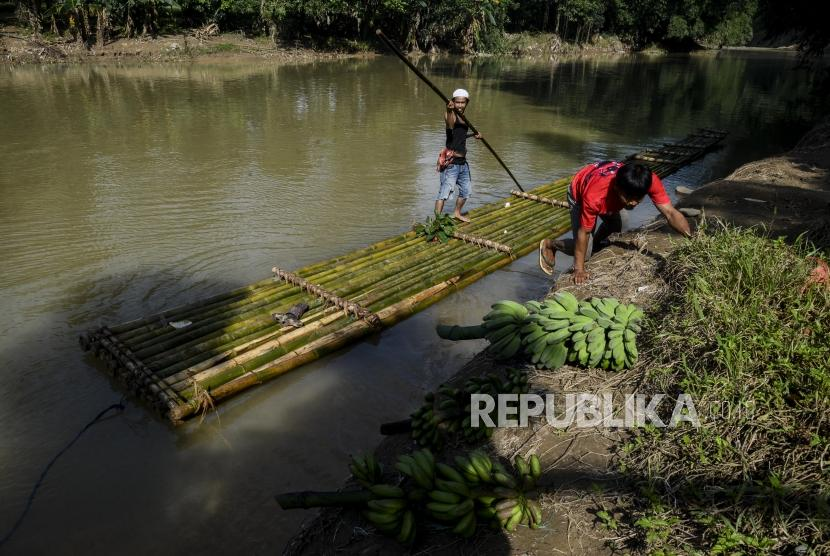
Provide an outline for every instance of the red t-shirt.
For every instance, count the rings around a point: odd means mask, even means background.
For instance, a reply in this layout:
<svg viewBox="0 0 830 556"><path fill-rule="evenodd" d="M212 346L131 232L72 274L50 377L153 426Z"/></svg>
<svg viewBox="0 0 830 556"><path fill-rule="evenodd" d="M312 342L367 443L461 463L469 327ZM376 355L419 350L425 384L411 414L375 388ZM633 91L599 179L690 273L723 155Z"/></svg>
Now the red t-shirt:
<svg viewBox="0 0 830 556"><path fill-rule="evenodd" d="M570 188L571 195L576 202L581 204L580 224L583 229L593 231L598 216L615 214L621 211L625 206L619 196L612 191L611 185L617 171L623 163L612 161L604 163L593 163L584 167L574 176ZM670 200L659 177L652 172L651 186L647 194L655 205L669 204Z"/></svg>

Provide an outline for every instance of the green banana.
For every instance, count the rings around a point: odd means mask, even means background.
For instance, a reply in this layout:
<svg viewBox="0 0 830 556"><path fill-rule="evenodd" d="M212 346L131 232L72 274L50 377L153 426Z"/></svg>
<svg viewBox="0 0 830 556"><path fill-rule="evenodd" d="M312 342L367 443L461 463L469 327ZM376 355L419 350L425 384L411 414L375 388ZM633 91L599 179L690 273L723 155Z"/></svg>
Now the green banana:
<svg viewBox="0 0 830 556"><path fill-rule="evenodd" d="M579 306L578 301L575 296L571 293L567 291L564 291L554 294L554 300L558 302L562 307L568 311L572 312L576 312Z"/></svg>
<svg viewBox="0 0 830 556"><path fill-rule="evenodd" d="M590 304L591 303L581 302L578 311L579 314L590 318L595 320L601 317L599 314Z"/></svg>
<svg viewBox="0 0 830 556"><path fill-rule="evenodd" d="M529 463L531 475L534 479L538 480L541 475L541 463L539 458L537 454L532 454L529 459Z"/></svg>
<svg viewBox="0 0 830 556"><path fill-rule="evenodd" d="M458 471L451 466L441 462L437 462L435 465L437 471L444 477L448 480L454 482L460 483L464 483L464 479Z"/></svg>
<svg viewBox="0 0 830 556"><path fill-rule="evenodd" d="M453 529L453 532L460 535L464 538L469 538L473 536L476 526L476 512L470 511L461 518Z"/></svg>
<svg viewBox="0 0 830 556"><path fill-rule="evenodd" d="M407 544L411 543L414 539L415 535L415 524L414 515L411 510L407 510L402 517L401 522L400 530L396 538L400 543Z"/></svg>
<svg viewBox="0 0 830 556"><path fill-rule="evenodd" d="M379 528L387 526L389 530L396 528L400 519L400 515L391 513L370 511L365 511L364 514L367 519Z"/></svg>
<svg viewBox="0 0 830 556"><path fill-rule="evenodd" d="M392 499L371 500L367 502L367 507L371 510L381 513L392 513L399 512L405 508L407 504L407 500L400 498L390 498Z"/></svg>
<svg viewBox="0 0 830 556"><path fill-rule="evenodd" d="M514 324L509 324L498 328L492 329L493 330L484 336L491 344L495 344L504 338L512 334L516 334L518 331L518 326Z"/></svg>
<svg viewBox="0 0 830 556"><path fill-rule="evenodd" d="M570 337L571 333L567 328L563 328L553 332L548 333L546 337L546 341L548 345L561 342Z"/></svg>
<svg viewBox="0 0 830 556"><path fill-rule="evenodd" d="M529 526L534 529L539 527L541 525L543 517L542 516L542 512L540 504L535 500L527 500L526 505L529 515Z"/></svg>
<svg viewBox="0 0 830 556"><path fill-rule="evenodd" d="M469 497L471 493L469 488L463 480L463 477L460 482L452 481L447 481L440 479L436 479L435 484L436 488L439 490L457 495L461 497Z"/></svg>
<svg viewBox="0 0 830 556"><path fill-rule="evenodd" d="M567 330L570 325L571 320L565 319L559 319L557 320L549 320L543 327L546 331L550 332L554 332L562 330Z"/></svg>
<svg viewBox="0 0 830 556"><path fill-rule="evenodd" d="M565 307L554 298L546 298L542 303L543 309L567 311Z"/></svg>
<svg viewBox="0 0 830 556"><path fill-rule="evenodd" d="M515 479L511 476L501 472L497 472L492 475L494 480L499 484L507 488L515 489L517 487L517 483Z"/></svg>
<svg viewBox="0 0 830 556"><path fill-rule="evenodd" d="M514 512L511 516L505 523L504 528L507 530L512 532L515 531L523 516L523 507L520 505L514 508Z"/></svg>
<svg viewBox="0 0 830 556"><path fill-rule="evenodd" d="M528 309L523 305L511 300L501 300L491 305L491 309L499 311L503 311L515 316L519 319L524 319L528 314Z"/></svg>
<svg viewBox="0 0 830 556"><path fill-rule="evenodd" d="M441 490L433 490L428 493L429 497L437 502L451 504L456 504L462 501L462 497L459 495L454 493Z"/></svg>
<svg viewBox="0 0 830 556"><path fill-rule="evenodd" d="M557 369L565 364L568 353L568 349L564 342L560 343L554 344L553 349L546 361L546 365L548 369Z"/></svg>
<svg viewBox="0 0 830 556"><path fill-rule="evenodd" d="M522 456L517 454L514 459L514 465L518 473L522 476L530 474L530 469L528 463Z"/></svg>
<svg viewBox="0 0 830 556"><path fill-rule="evenodd" d="M526 335L522 339L522 345L529 345L531 344L540 338L547 335L547 332L544 328L537 326L536 330Z"/></svg>

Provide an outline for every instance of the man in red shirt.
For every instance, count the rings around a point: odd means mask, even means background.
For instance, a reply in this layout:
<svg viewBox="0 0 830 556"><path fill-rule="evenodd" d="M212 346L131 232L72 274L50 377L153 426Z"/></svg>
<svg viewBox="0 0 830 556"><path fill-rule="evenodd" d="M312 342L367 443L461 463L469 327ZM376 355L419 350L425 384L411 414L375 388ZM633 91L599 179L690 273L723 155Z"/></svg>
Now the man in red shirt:
<svg viewBox="0 0 830 556"><path fill-rule="evenodd" d="M613 161L588 164L574 176L567 195L570 209L573 234L573 240L560 240L542 239L539 249L539 265L546 274L552 275L555 259L555 251L559 250L574 257L573 281L577 284L583 284L590 276L584 267L585 262L591 255L595 244L601 250L601 243L612 233L622 231L621 209L633 210L647 194L672 228L687 237L691 235L689 225L685 217L673 207L659 177L643 165L633 163L625 164ZM597 229L597 218L603 221Z"/></svg>

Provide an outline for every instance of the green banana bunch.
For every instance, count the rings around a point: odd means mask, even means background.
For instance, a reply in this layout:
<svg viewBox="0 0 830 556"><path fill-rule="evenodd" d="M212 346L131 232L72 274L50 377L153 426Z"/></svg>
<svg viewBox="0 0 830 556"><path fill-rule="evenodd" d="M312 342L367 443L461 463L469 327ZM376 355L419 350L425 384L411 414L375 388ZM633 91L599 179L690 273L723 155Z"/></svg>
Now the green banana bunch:
<svg viewBox="0 0 830 556"><path fill-rule="evenodd" d="M483 319L482 325L486 330L485 338L491 343L487 350L497 359L508 359L514 356L519 352L522 337L520 331L529 313L528 309L523 305L510 300L503 300L495 303L491 306L491 310Z"/></svg>
<svg viewBox="0 0 830 556"><path fill-rule="evenodd" d="M349 468L355 479L363 486L368 487L378 483L382 480L382 468L372 453L364 456L352 456Z"/></svg>
<svg viewBox="0 0 830 556"><path fill-rule="evenodd" d="M543 301L529 301L523 305L509 300L495 302L479 327L479 332L466 334L471 337L481 337L481 330L490 344L488 351L498 359L508 359L521 353L533 364L541 368L556 369L568 363L589 367L611 368L617 370L633 366L637 361L636 335L641 331L642 310L631 304L623 304L614 298L595 298L580 301L570 292L562 291ZM463 338L458 327L445 327L442 337ZM500 393L487 391L481 384L481 393Z"/></svg>
<svg viewBox="0 0 830 556"><path fill-rule="evenodd" d="M395 465L396 469L413 480L418 487L426 491L430 491L434 489L435 474L435 460L433 454L428 448L415 451L410 454L401 455Z"/></svg>
<svg viewBox="0 0 830 556"><path fill-rule="evenodd" d="M368 488L372 493L379 497L367 502L367 508L364 512L364 516L379 530L390 535L395 535L397 540L404 544L409 544L414 540L416 532L414 514L409 506L409 502L403 489L394 485L379 484Z"/></svg>
<svg viewBox="0 0 830 556"><path fill-rule="evenodd" d="M542 521L541 505L531 497L537 481L541 474L541 466L537 455L532 455L528 460L517 455L514 461L515 473L508 472L500 463L495 463L492 476L496 486L492 490L493 496L479 499L485 506L477 511L480 517L488 517L492 519L501 527L509 531L515 531L519 524L525 524L532 528L538 528Z"/></svg>
<svg viewBox="0 0 830 556"><path fill-rule="evenodd" d="M632 304L621 304L618 300L611 298L600 299L594 298L590 303L600 316L596 321L604 330L604 338L594 340L593 348L589 340L589 350L592 356L589 362L592 366L598 365L604 368L610 368L617 370L631 367L636 364L638 357L638 352L636 344L636 336L641 330L640 323L644 315L642 310Z"/></svg>
<svg viewBox="0 0 830 556"><path fill-rule="evenodd" d="M590 367L620 369L632 366L637 362L636 334L641 330L639 323L643 316L642 310L633 305L621 304L616 298L595 298L579 301L570 292L558 292L550 298L527 306L530 312L521 329L523 351L532 364L542 368L555 369L567 363Z"/></svg>
<svg viewBox="0 0 830 556"><path fill-rule="evenodd" d="M452 435L459 435L468 443L480 442L491 436L494 429L480 424L475 429L471 425L471 409L470 400L472 394L488 394L494 396L501 393L514 393L518 395L529 391L527 372L521 369L508 369L504 379L493 373L480 377L470 377L461 389L441 386L436 393L427 393L424 404L410 415L411 436L420 446L440 450Z"/></svg>
<svg viewBox="0 0 830 556"><path fill-rule="evenodd" d="M363 484L369 495L362 514L377 530L395 538L402 543L411 545L416 535L416 516L425 515L445 524L455 533L467 538L471 537L480 523L513 531L522 523L534 529L542 524L541 508L535 498L535 488L542 471L539 459L535 454L525 458L516 455L512 466L506 466L478 449L455 457L455 466L436 461L430 450L422 449L399 456L395 466L406 478L401 486L381 482L381 469L372 455L352 459L350 469ZM333 497L340 493L316 493L329 500L321 505L333 505ZM343 504L352 504L350 493L344 493Z"/></svg>
<svg viewBox="0 0 830 556"><path fill-rule="evenodd" d="M459 389L449 387L444 385L439 388L437 395L429 392L425 397L425 403L410 416L411 432L412 437L419 445L439 450L445 444L447 435L460 432L464 413L465 397L468 401L469 396Z"/></svg>

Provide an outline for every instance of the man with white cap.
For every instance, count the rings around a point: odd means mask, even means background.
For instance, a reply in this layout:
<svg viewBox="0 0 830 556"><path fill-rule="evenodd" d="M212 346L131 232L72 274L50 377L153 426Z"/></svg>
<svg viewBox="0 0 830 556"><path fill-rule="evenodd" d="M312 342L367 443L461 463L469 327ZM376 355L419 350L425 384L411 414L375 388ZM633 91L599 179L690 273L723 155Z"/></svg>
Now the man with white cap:
<svg viewBox="0 0 830 556"><path fill-rule="evenodd" d="M463 222L469 222L469 218L462 214L461 210L471 192L471 178L469 166L466 159L466 139L474 135L468 134L469 128L463 120L457 116L456 112L463 114L469 102L469 93L463 89L458 89L453 92L453 98L448 102L445 114L446 132L446 145L439 156L438 169L440 173L440 184L439 193L435 203L435 213L443 212L444 204L457 184L458 192L453 217ZM481 139L481 134L475 134L475 139Z"/></svg>

